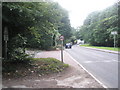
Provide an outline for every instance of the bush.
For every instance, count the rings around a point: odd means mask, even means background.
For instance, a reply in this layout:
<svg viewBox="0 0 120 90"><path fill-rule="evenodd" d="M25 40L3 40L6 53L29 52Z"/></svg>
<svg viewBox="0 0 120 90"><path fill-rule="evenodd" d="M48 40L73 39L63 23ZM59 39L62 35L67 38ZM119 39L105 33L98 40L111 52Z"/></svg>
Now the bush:
<svg viewBox="0 0 120 90"><path fill-rule="evenodd" d="M47 50L60 50L61 49L61 45L56 45L58 46L53 46Z"/></svg>
<svg viewBox="0 0 120 90"><path fill-rule="evenodd" d="M68 64L65 64L58 60L54 58L34 58L33 61L35 61L33 65L36 65L34 66L38 69L35 69L36 72L40 74L51 73L57 72L61 72L63 70L67 67L68 67Z"/></svg>
<svg viewBox="0 0 120 90"><path fill-rule="evenodd" d="M23 60L29 55L25 54L24 49L19 47L20 48L16 48L11 51L9 55L10 55L9 59L10 58L9 60Z"/></svg>
<svg viewBox="0 0 120 90"><path fill-rule="evenodd" d="M25 46L27 41L26 38L19 34L18 35L14 37L9 41L8 46L8 59L11 60L23 60L29 55L25 54Z"/></svg>
<svg viewBox="0 0 120 90"><path fill-rule="evenodd" d="M3 77L9 77L9 76L14 78L17 77L25 76L35 74L39 76L52 73L57 73L62 71L69 66L67 65L69 64L65 64L58 60L53 58L27 58L24 60L19 62L17 61L9 61L11 62L7 61L5 63L4 61L2 70L3 74Z"/></svg>

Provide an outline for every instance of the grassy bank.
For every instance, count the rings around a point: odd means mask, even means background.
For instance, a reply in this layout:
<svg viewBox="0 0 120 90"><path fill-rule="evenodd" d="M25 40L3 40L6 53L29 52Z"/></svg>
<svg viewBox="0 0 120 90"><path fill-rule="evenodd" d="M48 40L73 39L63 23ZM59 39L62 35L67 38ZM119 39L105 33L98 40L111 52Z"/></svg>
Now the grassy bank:
<svg viewBox="0 0 120 90"><path fill-rule="evenodd" d="M89 47L101 49L109 50L116 51L120 51L120 48L108 47L95 46L92 46L88 44L83 44L85 45L81 45L79 46Z"/></svg>
<svg viewBox="0 0 120 90"><path fill-rule="evenodd" d="M52 73L57 73L62 71L70 65L66 64L65 64L58 60L53 58L29 58L27 59L23 62L13 61L15 62L11 61L13 62L3 62L3 77L9 77L18 78L24 76L28 76L34 74L38 76L40 76ZM28 61L27 62L27 63L24 62Z"/></svg>

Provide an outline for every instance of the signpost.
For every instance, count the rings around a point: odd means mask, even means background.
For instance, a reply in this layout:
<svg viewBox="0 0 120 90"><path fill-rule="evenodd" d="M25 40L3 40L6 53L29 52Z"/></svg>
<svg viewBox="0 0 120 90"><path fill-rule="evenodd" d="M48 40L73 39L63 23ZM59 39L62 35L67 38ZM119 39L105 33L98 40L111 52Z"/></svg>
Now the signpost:
<svg viewBox="0 0 120 90"><path fill-rule="evenodd" d="M61 60L63 63L63 44L64 36L60 36L61 44Z"/></svg>
<svg viewBox="0 0 120 90"><path fill-rule="evenodd" d="M7 47L8 35L8 30L6 26L4 30L4 35L5 47L5 59L7 59Z"/></svg>
<svg viewBox="0 0 120 90"><path fill-rule="evenodd" d="M114 35L114 50L116 45L115 38L116 40L117 31L110 32L112 33L110 34Z"/></svg>

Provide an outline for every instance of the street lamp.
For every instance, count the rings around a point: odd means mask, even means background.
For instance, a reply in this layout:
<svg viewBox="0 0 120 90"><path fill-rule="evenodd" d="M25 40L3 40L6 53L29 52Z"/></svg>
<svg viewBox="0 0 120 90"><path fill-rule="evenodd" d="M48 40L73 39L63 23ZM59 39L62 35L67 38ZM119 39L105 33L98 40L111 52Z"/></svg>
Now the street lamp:
<svg viewBox="0 0 120 90"><path fill-rule="evenodd" d="M116 45L115 41L117 33L117 31L110 32L112 33L110 34L114 35L114 50Z"/></svg>
<svg viewBox="0 0 120 90"><path fill-rule="evenodd" d="M7 59L7 47L8 35L8 28L6 26L4 29L4 35L5 47L5 59Z"/></svg>

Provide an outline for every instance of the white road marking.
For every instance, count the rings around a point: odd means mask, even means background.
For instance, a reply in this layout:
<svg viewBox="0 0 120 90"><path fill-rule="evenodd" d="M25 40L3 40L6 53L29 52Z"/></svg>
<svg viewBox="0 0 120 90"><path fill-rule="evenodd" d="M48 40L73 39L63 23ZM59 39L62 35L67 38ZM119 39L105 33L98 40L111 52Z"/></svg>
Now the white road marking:
<svg viewBox="0 0 120 90"><path fill-rule="evenodd" d="M86 69L82 66L84 65L82 65L77 61L68 53L65 51L66 55L67 54L79 65L90 75L101 85L105 88L107 88L107 86L106 86L101 82L92 74Z"/></svg>
<svg viewBox="0 0 120 90"><path fill-rule="evenodd" d="M116 62L120 62L117 60L102 60L100 61L85 61L82 63L101 63L99 62L107 63Z"/></svg>

